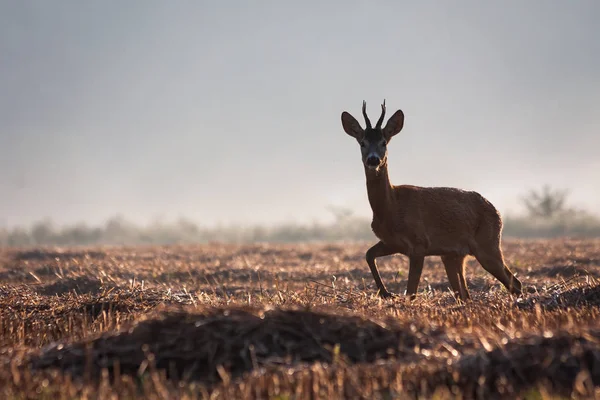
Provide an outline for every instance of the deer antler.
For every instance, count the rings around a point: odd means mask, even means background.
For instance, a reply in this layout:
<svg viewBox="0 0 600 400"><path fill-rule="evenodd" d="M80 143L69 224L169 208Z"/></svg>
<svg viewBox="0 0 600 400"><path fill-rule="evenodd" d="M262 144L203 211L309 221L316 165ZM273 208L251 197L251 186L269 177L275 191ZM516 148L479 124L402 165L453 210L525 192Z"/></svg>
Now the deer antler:
<svg viewBox="0 0 600 400"><path fill-rule="evenodd" d="M371 129L372 128L371 123L367 115L366 110L366 101L363 100L362 112L365 120L367 129Z"/></svg>
<svg viewBox="0 0 600 400"><path fill-rule="evenodd" d="M381 104L382 111L381 115L376 125L376 129L380 129L384 119L386 110L385 102L385 98L382 105Z"/></svg>

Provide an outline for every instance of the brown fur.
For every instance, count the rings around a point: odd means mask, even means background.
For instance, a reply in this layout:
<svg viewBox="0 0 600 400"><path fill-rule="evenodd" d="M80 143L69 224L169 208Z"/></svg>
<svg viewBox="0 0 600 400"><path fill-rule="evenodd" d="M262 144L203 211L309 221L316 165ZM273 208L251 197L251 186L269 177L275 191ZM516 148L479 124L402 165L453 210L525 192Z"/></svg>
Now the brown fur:
<svg viewBox="0 0 600 400"><path fill-rule="evenodd" d="M445 187L422 187L406 185L395 186L390 183L387 165L387 143L403 128L404 116L400 109L393 115L383 129L378 125L371 129L363 102L363 113L367 121L367 129L362 129L357 121L347 112L342 113L342 124L346 132L357 139L361 145L366 177L368 197L373 213L372 230L381 241L367 251L366 259L382 297L391 297L381 279L375 261L377 257L399 253L408 256L410 261L407 294L414 300L419 283L425 256L441 256L453 291L462 301L470 298L464 274L464 260L467 255L473 255L485 269L500 281L511 293L520 294L522 285L505 264L500 246L501 242L502 221L499 213L493 205L477 192ZM382 122L386 105L382 105Z"/></svg>

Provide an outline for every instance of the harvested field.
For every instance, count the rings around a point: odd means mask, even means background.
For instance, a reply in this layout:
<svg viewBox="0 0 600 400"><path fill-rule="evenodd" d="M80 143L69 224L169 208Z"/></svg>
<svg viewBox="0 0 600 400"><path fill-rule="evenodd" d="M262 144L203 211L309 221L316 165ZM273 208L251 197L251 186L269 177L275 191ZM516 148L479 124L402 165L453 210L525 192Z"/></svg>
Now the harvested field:
<svg viewBox="0 0 600 400"><path fill-rule="evenodd" d="M520 298L513 297L472 259L467 265L467 278L473 301L458 303L449 291L444 269L436 256L427 258L417 300L410 304L401 296L388 300L379 299L363 255L370 244L222 245L143 247L0 249L0 397L5 398L247 398L511 398L600 397L600 240L560 240L518 241L506 239L503 247L508 264L522 281L527 292ZM379 260L380 272L389 290L401 295L406 286L408 267L405 256L390 256Z"/></svg>

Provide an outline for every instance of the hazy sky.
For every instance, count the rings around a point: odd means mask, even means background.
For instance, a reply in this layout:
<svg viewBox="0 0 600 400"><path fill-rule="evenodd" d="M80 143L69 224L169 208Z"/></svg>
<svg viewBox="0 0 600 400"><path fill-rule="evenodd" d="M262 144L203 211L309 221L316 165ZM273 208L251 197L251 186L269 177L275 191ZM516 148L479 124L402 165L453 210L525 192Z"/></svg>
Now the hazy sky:
<svg viewBox="0 0 600 400"><path fill-rule="evenodd" d="M389 145L391 182L431 186L455 186L481 192L504 213L519 211L518 195L545 183L571 189L571 204L600 213L600 2L596 0L398 1L234 1L29 1L0 1L0 227L24 224L50 216L56 223L100 222L118 213L138 223L186 216L202 223L305 221L328 217L327 204L351 207L360 215L370 215L358 144L341 129L340 114L344 109L359 117L362 100L366 99L372 120L378 119L380 103L385 97L390 116L398 107L406 114L405 128Z"/></svg>

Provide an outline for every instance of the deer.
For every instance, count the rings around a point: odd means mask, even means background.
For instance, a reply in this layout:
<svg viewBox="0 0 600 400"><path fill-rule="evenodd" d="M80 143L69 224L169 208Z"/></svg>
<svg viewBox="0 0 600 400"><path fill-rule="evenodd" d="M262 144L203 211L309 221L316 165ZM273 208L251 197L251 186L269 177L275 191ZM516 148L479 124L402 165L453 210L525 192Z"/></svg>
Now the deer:
<svg viewBox="0 0 600 400"><path fill-rule="evenodd" d="M342 112L341 121L344 131L359 142L366 179L367 193L372 212L371 229L379 241L366 251L366 261L371 271L380 297L387 298L394 296L386 288L377 269L376 258L397 254L405 255L410 259L406 295L412 302L416 297L425 257L440 256L455 298L464 301L471 299L465 276L465 260L467 256L474 256L484 269L502 283L510 294L521 295L522 284L506 265L501 247L502 217L493 204L477 192L450 187L424 187L409 185L391 185L388 171L388 146L392 138L402 130L404 125L404 113L398 109L382 128L386 110L384 98L379 119L373 128L367 115L366 100L362 102L362 113L367 127L363 129L358 121L347 111Z"/></svg>

